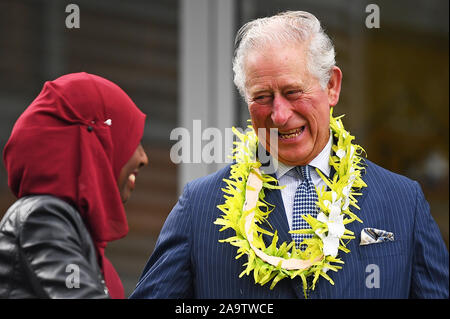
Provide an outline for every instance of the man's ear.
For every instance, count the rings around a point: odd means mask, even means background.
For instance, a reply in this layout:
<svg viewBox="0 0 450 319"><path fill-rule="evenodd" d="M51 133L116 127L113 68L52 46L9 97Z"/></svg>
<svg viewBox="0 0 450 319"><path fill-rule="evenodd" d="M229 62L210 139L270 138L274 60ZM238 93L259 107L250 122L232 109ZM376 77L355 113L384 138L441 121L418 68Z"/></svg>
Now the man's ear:
<svg viewBox="0 0 450 319"><path fill-rule="evenodd" d="M335 66L334 66L331 71L331 75L328 84L327 83L328 95L329 105L334 106L338 103L340 94L342 78L342 72L339 67Z"/></svg>

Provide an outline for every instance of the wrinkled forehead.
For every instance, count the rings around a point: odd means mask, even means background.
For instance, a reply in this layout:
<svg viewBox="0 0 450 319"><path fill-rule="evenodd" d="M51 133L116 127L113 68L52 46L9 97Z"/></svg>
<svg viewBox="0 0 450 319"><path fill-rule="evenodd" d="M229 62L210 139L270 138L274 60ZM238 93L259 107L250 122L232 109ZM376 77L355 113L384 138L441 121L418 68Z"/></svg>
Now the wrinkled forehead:
<svg viewBox="0 0 450 319"><path fill-rule="evenodd" d="M287 46L279 44L272 44L259 49L254 49L248 52L243 62L243 68L245 79L245 86L247 91L255 80L267 78L280 78L287 77L299 82L303 82L309 74L307 63L307 52L304 44L291 44Z"/></svg>

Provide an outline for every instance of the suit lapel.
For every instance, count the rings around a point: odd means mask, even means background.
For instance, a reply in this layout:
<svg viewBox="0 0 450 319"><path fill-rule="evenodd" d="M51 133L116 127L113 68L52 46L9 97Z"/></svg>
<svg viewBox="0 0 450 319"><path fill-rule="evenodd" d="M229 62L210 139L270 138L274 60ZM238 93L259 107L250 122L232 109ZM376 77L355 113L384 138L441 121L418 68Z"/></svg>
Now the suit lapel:
<svg viewBox="0 0 450 319"><path fill-rule="evenodd" d="M317 298L324 295L321 295L321 289L326 291L328 289L327 285L332 285L323 278L320 278L317 283L314 291L309 291L309 298ZM365 187L358 191L361 195L354 196L357 201L357 205L362 208L363 203L366 198L369 191L369 187ZM353 239L353 244L359 241L358 235L355 231L355 227L360 223L356 221L349 224L345 227L354 232L357 238ZM342 258L345 262L344 267L353 267L347 262L348 258L348 255L340 251L338 257ZM362 179L367 183L367 179L366 175L369 164L363 159L366 169L362 173ZM303 298L302 290L302 283L296 285L297 289L296 292L299 298ZM359 210L353 207L352 212L353 212L364 221L363 214L364 213ZM329 271L328 274L332 279L336 279L337 273ZM331 167L330 175L332 180L336 172L335 168ZM356 249L351 247L347 246L351 250L349 254L355 254L357 253Z"/></svg>
<svg viewBox="0 0 450 319"><path fill-rule="evenodd" d="M359 192L363 195L359 195L354 198L357 200L357 205L361 208L364 201L369 191L369 187L363 187ZM368 160L363 159L363 163L365 167L365 168L362 172L362 176L361 174L362 179L367 185L368 186L367 181L367 176L366 178L367 172L367 171L369 168L369 163L366 161ZM360 213L361 214L359 210L355 209L354 208L354 212L358 217Z"/></svg>
<svg viewBox="0 0 450 319"><path fill-rule="evenodd" d="M283 202L280 190L266 189L265 192L265 200L270 204L274 205L275 207L271 213L269 214L268 221L272 228L268 227L263 227L272 232L277 231L278 237L278 247L284 242L290 243L292 239L289 233L289 227ZM291 280L291 285L298 298L302 299L304 298L303 291L303 285L300 278L296 278L292 280L288 278L284 280ZM368 193L368 187L366 187L361 190L362 195L356 196L358 206L361 207ZM320 280L314 291L308 291L309 297L314 298L320 295ZM273 238L265 235L263 237L266 247L270 245ZM366 176L370 163L365 162L366 166L366 170L364 170L362 178L366 182ZM330 176L333 177L336 172L333 167L331 167ZM360 216L360 211L356 209L355 213ZM276 178L274 174L271 175Z"/></svg>
<svg viewBox="0 0 450 319"><path fill-rule="evenodd" d="M278 238L278 246L285 242L290 243L292 240L291 236L289 233L289 227L288 223L285 209L280 190L276 189L265 189L265 201L275 207L268 208L273 210L269 215L267 220L270 225L271 226L263 227L273 233L277 230ZM270 153L260 144L258 144L258 149L261 148L265 151L266 160L263 164L262 160L262 170L265 171L271 176L276 179L277 179L276 173L269 173L275 171L274 162L272 158ZM263 239L267 247L271 244L273 237L264 235Z"/></svg>
<svg viewBox="0 0 450 319"><path fill-rule="evenodd" d="M269 203L275 206L274 210L269 214L268 221L272 228L273 229L267 228L268 230L273 232L277 231L278 237L277 248L284 242L288 244L292 241L292 237L289 233L289 225L287 219L286 213L280 190L266 189L266 194L265 200ZM284 280L290 281L291 286L298 298L304 298L303 292L303 288L302 283L300 278L291 279L285 278ZM270 245L273 238L265 235L263 237L266 247Z"/></svg>
<svg viewBox="0 0 450 319"><path fill-rule="evenodd" d="M266 189L266 194L265 200L270 204L274 205L275 207L271 213L269 214L268 221L272 228L268 227L267 229L272 232L276 230L279 238L278 241L278 246L285 241L288 243L292 241L291 235L289 233L289 227L283 202L280 190L276 189ZM265 236L264 235L264 239L266 246L270 245L273 237Z"/></svg>
<svg viewBox="0 0 450 319"><path fill-rule="evenodd" d="M303 288L303 282L298 278L294 278L296 279L291 280L291 285L295 292L298 298L304 299ZM321 295L320 287L324 285L330 285L327 281L322 278L322 280L319 280L314 291L310 290L308 292L308 298L316 298ZM361 208L364 201L367 196L368 191L368 187L366 187L361 190L362 195L355 196L358 202L357 205ZM362 178L366 183L366 175L368 167L369 169L369 164L365 160L366 167L366 171L365 169L362 174ZM331 180L336 172L335 168L331 167L330 176ZM361 215L360 211L356 209L352 209L359 217ZM309 278L309 286L311 283L311 278ZM332 278L335 275L329 273ZM350 265L343 265L347 267ZM283 207L283 213L284 211L284 205ZM353 250L351 253L355 253ZM340 254L344 254L341 251ZM284 212L284 216L286 215ZM281 192L280 195L281 198ZM356 240L358 239L353 239Z"/></svg>
<svg viewBox="0 0 450 319"><path fill-rule="evenodd" d="M354 198L358 201L357 204L360 208L361 207L363 202L367 196L368 191L369 193L369 189L368 187L363 187L360 191L356 191L362 194L358 195ZM366 169L362 171L362 177L363 181L367 184L366 177L367 170L369 167L369 165L365 159L363 159L363 163ZM333 166L331 166L330 175L330 179L332 180L336 172ZM357 216L359 216L358 214L359 210L357 210L353 209ZM329 188L326 189L329 190Z"/></svg>

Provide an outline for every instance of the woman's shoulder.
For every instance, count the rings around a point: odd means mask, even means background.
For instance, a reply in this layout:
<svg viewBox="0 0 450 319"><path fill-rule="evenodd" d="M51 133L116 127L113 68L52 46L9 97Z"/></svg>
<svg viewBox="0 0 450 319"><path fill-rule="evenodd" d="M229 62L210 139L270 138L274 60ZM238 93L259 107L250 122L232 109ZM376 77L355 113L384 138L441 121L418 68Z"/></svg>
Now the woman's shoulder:
<svg viewBox="0 0 450 319"><path fill-rule="evenodd" d="M7 227L11 230L20 231L25 225L37 223L42 224L51 224L58 223L61 228L65 224L66 224L76 228L82 227L83 223L81 217L76 209L69 203L57 197L50 195L29 195L19 199L12 205L5 214L0 224L0 230L4 231Z"/></svg>

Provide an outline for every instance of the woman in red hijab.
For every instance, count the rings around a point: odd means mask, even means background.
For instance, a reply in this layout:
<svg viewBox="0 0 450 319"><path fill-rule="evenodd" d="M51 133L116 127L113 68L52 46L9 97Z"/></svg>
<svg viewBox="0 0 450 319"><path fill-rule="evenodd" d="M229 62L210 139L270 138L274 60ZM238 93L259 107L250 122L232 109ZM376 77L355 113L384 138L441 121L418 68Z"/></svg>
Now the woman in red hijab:
<svg viewBox="0 0 450 319"><path fill-rule="evenodd" d="M123 286L115 269L105 256L104 251L107 242L122 238L128 233L128 225L123 204L134 188L135 179L140 167L147 164L147 158L141 144L146 116L141 112L123 90L113 83L101 77L85 73L67 74L46 84L38 96L17 120L3 152L4 161L8 174L8 184L18 200L11 206L0 223L0 298L124 298Z"/></svg>

